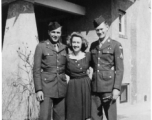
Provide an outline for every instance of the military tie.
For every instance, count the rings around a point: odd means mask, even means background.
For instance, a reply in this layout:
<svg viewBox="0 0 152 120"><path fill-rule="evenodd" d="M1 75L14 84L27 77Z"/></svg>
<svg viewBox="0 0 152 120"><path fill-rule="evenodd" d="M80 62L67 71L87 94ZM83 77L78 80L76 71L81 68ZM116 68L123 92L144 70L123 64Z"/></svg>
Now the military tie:
<svg viewBox="0 0 152 120"><path fill-rule="evenodd" d="M99 48L101 48L103 44L102 41L101 43L100 41Z"/></svg>
<svg viewBox="0 0 152 120"><path fill-rule="evenodd" d="M55 44L54 46L56 51L58 52L58 44Z"/></svg>

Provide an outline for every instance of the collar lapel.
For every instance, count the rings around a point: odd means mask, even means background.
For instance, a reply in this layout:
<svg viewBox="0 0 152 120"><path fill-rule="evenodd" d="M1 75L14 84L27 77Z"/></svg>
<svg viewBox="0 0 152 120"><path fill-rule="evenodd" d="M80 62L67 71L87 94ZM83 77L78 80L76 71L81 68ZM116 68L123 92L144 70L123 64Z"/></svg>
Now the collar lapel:
<svg viewBox="0 0 152 120"><path fill-rule="evenodd" d="M96 49L99 50L99 39L96 43Z"/></svg>
<svg viewBox="0 0 152 120"><path fill-rule="evenodd" d="M59 49L58 52L63 51L61 50L65 49L65 45L64 45L60 42L58 45Z"/></svg>
<svg viewBox="0 0 152 120"><path fill-rule="evenodd" d="M109 46L110 46L111 39L109 37L103 44L100 49L103 49L108 47Z"/></svg>

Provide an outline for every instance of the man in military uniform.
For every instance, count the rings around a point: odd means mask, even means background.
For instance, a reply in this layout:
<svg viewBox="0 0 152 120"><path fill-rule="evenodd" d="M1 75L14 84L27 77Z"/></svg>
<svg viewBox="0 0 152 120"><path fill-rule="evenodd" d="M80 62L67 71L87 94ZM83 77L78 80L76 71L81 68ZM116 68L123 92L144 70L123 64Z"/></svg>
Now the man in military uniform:
<svg viewBox="0 0 152 120"><path fill-rule="evenodd" d="M107 120L117 120L116 100L120 94L121 85L123 77L124 66L123 65L123 52L122 47L120 43L116 41L111 39L108 35L109 26L105 19L101 16L100 17L95 19L94 22L94 26L96 30L97 36L98 34L99 39L91 44L90 50L91 54L91 65L93 69L93 74L92 81L91 86L92 84L92 119L95 120L102 120L103 118L103 114L102 110L104 109L104 112L106 116Z"/></svg>
<svg viewBox="0 0 152 120"><path fill-rule="evenodd" d="M65 102L64 98L66 93L67 85L66 77L65 74L66 54L66 46L64 45L60 42L61 36L61 28L62 28L59 23L55 22L51 22L48 26L48 31L49 39L43 42L40 42L37 46L35 51L34 60L34 66L33 71L35 88L37 99L40 103L40 115L39 119L42 120L51 120L51 115L52 105L53 107L53 120L65 120Z"/></svg>

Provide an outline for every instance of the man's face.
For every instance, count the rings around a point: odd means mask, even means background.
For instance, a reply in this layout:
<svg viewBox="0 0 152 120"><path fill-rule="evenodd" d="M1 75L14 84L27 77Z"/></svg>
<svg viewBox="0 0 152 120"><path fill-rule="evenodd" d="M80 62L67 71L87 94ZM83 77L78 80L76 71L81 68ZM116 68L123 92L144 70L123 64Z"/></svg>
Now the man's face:
<svg viewBox="0 0 152 120"><path fill-rule="evenodd" d="M51 40L54 42L58 42L61 36L61 27L58 28L54 30L50 31L48 31L48 35L49 34Z"/></svg>
<svg viewBox="0 0 152 120"><path fill-rule="evenodd" d="M102 23L96 28L96 32L98 36L98 37L102 39L106 37L107 33L109 28L108 25L103 22L104 23Z"/></svg>

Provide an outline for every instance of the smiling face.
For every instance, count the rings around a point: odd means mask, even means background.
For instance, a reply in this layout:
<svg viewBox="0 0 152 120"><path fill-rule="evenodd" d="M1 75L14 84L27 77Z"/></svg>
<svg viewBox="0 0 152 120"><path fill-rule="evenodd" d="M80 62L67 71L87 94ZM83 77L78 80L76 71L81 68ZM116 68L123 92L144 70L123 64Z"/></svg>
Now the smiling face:
<svg viewBox="0 0 152 120"><path fill-rule="evenodd" d="M82 45L82 39L80 37L74 36L72 39L72 48L74 52L78 52L81 51Z"/></svg>
<svg viewBox="0 0 152 120"><path fill-rule="evenodd" d="M98 36L98 37L102 39L106 37L108 31L108 27L109 28L107 24L106 25L104 21L103 23L102 23L96 28L96 32Z"/></svg>
<svg viewBox="0 0 152 120"><path fill-rule="evenodd" d="M57 42L58 42L61 36L61 27L58 28L54 30L50 31L48 31L48 35L49 34L51 40L56 43Z"/></svg>

